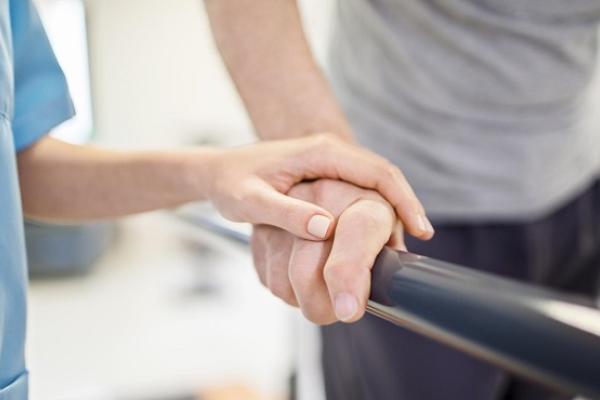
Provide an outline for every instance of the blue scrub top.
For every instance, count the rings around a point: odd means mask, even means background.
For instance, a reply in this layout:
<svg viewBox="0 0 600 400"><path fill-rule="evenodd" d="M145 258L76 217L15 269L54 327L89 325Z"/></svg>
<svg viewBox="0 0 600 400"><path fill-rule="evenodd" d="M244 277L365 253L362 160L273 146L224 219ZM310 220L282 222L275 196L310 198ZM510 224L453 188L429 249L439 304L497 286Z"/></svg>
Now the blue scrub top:
<svg viewBox="0 0 600 400"><path fill-rule="evenodd" d="M0 0L0 400L27 400L27 373L24 357L25 325L26 321L26 295L27 277L22 214L17 174L15 153L29 146L57 125L73 115L73 109L65 79L51 48L34 6L30 0Z"/></svg>

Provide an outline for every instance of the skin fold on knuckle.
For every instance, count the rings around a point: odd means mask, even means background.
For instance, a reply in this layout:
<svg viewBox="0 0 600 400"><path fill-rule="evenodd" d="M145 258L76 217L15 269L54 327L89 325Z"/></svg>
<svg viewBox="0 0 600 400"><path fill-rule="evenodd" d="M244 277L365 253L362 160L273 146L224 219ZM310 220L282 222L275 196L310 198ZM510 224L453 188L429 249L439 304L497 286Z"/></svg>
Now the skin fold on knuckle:
<svg viewBox="0 0 600 400"><path fill-rule="evenodd" d="M318 287L303 285L299 287L293 283L292 284L293 290L295 294L295 297L305 317L312 322L320 325L330 323L335 320L335 315L331 306L329 296L325 285L315 285L323 287Z"/></svg>
<svg viewBox="0 0 600 400"><path fill-rule="evenodd" d="M314 291L313 287L315 286L319 278L321 268L317 267L316 268L306 264L296 264L290 266L289 273L289 280L295 292L300 296L305 293L310 293Z"/></svg>
<svg viewBox="0 0 600 400"><path fill-rule="evenodd" d="M365 190L348 183L329 179L321 179L312 183L314 203L326 209L336 217L342 214L343 212L352 202L361 197Z"/></svg>
<svg viewBox="0 0 600 400"><path fill-rule="evenodd" d="M286 303L293 306L297 306L297 303L294 292L289 284L281 282L272 282L269 278L268 287L271 293L276 297L282 300Z"/></svg>
<svg viewBox="0 0 600 400"><path fill-rule="evenodd" d="M254 209L261 205L262 201L259 190L251 184L247 182L241 182L243 183L231 186L236 188L232 191L229 187L229 195L220 203L225 207L218 207L223 216L231 221L242 222L254 221L255 213Z"/></svg>
<svg viewBox="0 0 600 400"><path fill-rule="evenodd" d="M316 150L326 150L340 144L340 141L334 134L326 132L321 132L311 136Z"/></svg>
<svg viewBox="0 0 600 400"><path fill-rule="evenodd" d="M251 249L253 264L262 285L266 287L267 286L266 273L267 264L266 261L268 256L266 254L266 247L264 242L261 237L263 234L259 233L255 230L251 238Z"/></svg>
<svg viewBox="0 0 600 400"><path fill-rule="evenodd" d="M326 285L323 280L321 268L314 269L310 272L306 272L301 268L290 268L290 282L296 298L302 309L305 316L313 322L320 323L332 317L333 313L331 308L329 296Z"/></svg>
<svg viewBox="0 0 600 400"><path fill-rule="evenodd" d="M327 264L324 270L324 278L330 290L342 289L357 294L361 293L365 284L369 285L370 279L370 266L368 261L365 261L367 257L363 257L363 259L357 259L337 260L334 262Z"/></svg>
<svg viewBox="0 0 600 400"><path fill-rule="evenodd" d="M292 306L297 306L297 302L295 296L288 278L288 266L290 254L291 238L287 233L279 229L268 227L264 230L268 233L260 236L265 240L264 265L265 286L269 289L272 294Z"/></svg>
<svg viewBox="0 0 600 400"><path fill-rule="evenodd" d="M321 306L320 307L308 306L302 306L301 309L303 316L310 321L315 324L323 326L332 324L338 321L331 307L325 308Z"/></svg>
<svg viewBox="0 0 600 400"><path fill-rule="evenodd" d="M298 183L291 188L287 193L287 195L296 199L316 203L314 200L312 185L315 183Z"/></svg>
<svg viewBox="0 0 600 400"><path fill-rule="evenodd" d="M386 202L382 200L369 198L364 198L358 200L341 215L337 224L350 227L354 227L370 234L375 233L388 232L388 238L393 230L396 218L393 208Z"/></svg>
<svg viewBox="0 0 600 400"><path fill-rule="evenodd" d="M330 241L324 242L314 242L296 238L289 264L288 277L296 296L301 303L316 301L321 301L316 299L321 299L328 300L327 288L323 279L323 267L330 249Z"/></svg>
<svg viewBox="0 0 600 400"><path fill-rule="evenodd" d="M383 163L384 172L384 176L391 182L398 182L403 179L402 175L398 167L391 163L386 160Z"/></svg>

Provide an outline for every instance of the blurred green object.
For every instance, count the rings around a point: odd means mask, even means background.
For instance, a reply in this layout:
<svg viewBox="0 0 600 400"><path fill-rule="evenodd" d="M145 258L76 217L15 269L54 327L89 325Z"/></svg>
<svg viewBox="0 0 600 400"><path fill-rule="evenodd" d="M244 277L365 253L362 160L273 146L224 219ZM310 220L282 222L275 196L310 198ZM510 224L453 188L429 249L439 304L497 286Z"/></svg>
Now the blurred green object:
<svg viewBox="0 0 600 400"><path fill-rule="evenodd" d="M61 225L49 224L27 220L25 224L26 245L30 277L44 277L61 276L84 273L89 271L95 262L105 251L111 243L116 230L114 223L95 223L75 225Z"/></svg>

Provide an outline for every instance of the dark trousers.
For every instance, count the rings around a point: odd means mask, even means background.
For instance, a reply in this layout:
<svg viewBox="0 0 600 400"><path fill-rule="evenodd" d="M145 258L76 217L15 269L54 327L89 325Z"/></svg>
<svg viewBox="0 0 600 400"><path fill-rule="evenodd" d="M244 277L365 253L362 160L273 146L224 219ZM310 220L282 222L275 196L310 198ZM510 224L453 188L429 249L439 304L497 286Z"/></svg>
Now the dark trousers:
<svg viewBox="0 0 600 400"><path fill-rule="evenodd" d="M552 392L508 374L493 366L375 317L369 315L353 325L336 324L322 328L325 383L328 400L427 400L431 399L458 400L486 400L490 399L515 400L568 399L572 396ZM493 223L436 225L436 237L427 243L408 239L407 244L410 251L416 253L528 282L589 296L597 296L600 279L600 183L596 183L570 203L548 216L530 223Z"/></svg>

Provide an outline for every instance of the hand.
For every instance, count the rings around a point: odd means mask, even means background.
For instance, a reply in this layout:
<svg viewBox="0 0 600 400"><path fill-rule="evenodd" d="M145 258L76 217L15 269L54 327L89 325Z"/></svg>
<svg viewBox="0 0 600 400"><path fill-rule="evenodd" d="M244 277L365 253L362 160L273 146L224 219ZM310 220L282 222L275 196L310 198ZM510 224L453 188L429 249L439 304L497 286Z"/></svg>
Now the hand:
<svg viewBox="0 0 600 400"><path fill-rule="evenodd" d="M320 240L328 238L334 230L334 216L326 209L303 199L294 198L286 195L300 181L321 178L328 178L345 181L361 187L376 190L392 205L409 233L424 240L433 236L433 229L426 217L422 206L399 169L384 159L366 150L327 135L314 135L309 137L279 141L265 142L256 145L217 152L211 164L209 175L211 179L207 196L225 217L232 220L276 226L305 239Z"/></svg>
<svg viewBox="0 0 600 400"><path fill-rule="evenodd" d="M315 324L328 324L339 320L350 322L360 319L364 313L370 289L370 270L379 251L387 244L399 249L405 250L402 233L402 225L397 221L393 208L376 192L360 188L343 182L328 180L321 180L311 183L298 184L289 192L290 196L315 203L329 210L338 220L333 239L319 242L298 238L278 228L261 225L255 227L252 239L252 251L257 272L262 283L275 295L291 305L300 307L304 315Z"/></svg>

